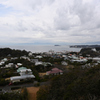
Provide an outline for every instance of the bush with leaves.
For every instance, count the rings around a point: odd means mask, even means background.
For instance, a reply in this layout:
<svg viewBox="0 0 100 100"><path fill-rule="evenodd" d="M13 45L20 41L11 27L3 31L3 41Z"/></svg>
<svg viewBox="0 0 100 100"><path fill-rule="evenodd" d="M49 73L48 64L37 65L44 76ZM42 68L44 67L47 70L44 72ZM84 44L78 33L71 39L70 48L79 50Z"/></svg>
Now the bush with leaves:
<svg viewBox="0 0 100 100"><path fill-rule="evenodd" d="M47 100L100 100L100 91L99 93L100 89L100 66L98 66L96 67L83 70L81 69L76 68L78 69L73 69L67 73L60 76L57 76L54 78L53 79L50 86L48 87L40 88L40 89L37 94L37 98L39 98L36 100L44 100L42 99ZM43 93L41 92L44 91Z"/></svg>

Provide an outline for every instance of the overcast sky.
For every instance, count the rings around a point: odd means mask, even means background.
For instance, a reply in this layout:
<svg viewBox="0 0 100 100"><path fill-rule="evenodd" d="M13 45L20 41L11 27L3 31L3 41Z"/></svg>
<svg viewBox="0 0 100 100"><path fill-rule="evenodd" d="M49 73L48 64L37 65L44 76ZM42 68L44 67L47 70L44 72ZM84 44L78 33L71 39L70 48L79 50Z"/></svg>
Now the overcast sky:
<svg viewBox="0 0 100 100"><path fill-rule="evenodd" d="M6 43L4 44L11 43L55 43L53 44L62 43L66 43L64 44L71 43L79 43L96 42L100 41L100 0L0 0L0 43Z"/></svg>

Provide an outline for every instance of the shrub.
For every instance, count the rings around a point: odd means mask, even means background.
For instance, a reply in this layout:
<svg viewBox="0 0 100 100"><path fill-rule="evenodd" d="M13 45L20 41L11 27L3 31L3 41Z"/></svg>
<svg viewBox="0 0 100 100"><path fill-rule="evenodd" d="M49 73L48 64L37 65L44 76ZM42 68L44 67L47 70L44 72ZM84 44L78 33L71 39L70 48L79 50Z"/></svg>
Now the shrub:
<svg viewBox="0 0 100 100"><path fill-rule="evenodd" d="M37 83L33 83L35 84L33 85L37 87L41 85L40 84L39 82L35 82Z"/></svg>
<svg viewBox="0 0 100 100"><path fill-rule="evenodd" d="M12 90L20 89L22 87L11 87L11 91Z"/></svg>

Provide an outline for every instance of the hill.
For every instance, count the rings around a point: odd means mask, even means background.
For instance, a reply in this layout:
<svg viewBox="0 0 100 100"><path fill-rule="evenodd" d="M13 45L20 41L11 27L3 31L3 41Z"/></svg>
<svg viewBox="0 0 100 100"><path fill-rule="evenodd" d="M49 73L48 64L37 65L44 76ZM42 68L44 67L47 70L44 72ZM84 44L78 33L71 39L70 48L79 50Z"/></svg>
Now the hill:
<svg viewBox="0 0 100 100"><path fill-rule="evenodd" d="M13 57L17 56L15 57L26 55L28 55L28 52L24 50L18 50L7 48L0 48L0 57L13 56L11 57L15 56Z"/></svg>
<svg viewBox="0 0 100 100"><path fill-rule="evenodd" d="M74 69L67 73L62 75L63 76L57 76L52 80L50 85L48 86L41 87L39 91L37 93L37 100L100 100L100 91L99 93L100 89L100 65L97 67L96 67L88 69L83 70L79 69Z"/></svg>
<svg viewBox="0 0 100 100"><path fill-rule="evenodd" d="M85 56L90 55L90 57L95 57L99 55L100 55L100 53L92 50L92 48L83 48L80 50L80 54L81 52L82 56L87 57ZM96 48L96 50L99 50L99 48Z"/></svg>

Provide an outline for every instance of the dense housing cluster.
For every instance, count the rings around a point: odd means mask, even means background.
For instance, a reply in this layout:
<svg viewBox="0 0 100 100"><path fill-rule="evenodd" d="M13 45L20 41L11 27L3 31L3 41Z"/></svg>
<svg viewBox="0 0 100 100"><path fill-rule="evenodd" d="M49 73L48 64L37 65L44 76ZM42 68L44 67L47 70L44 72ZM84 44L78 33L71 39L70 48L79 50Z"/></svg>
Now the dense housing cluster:
<svg viewBox="0 0 100 100"><path fill-rule="evenodd" d="M68 73L72 70L78 69L83 70L84 70L96 67L97 66L99 66L100 62L100 52L98 48L98 50L90 48L84 48L79 52L70 52L66 51L60 52L56 52L52 50L51 50L47 52L35 53L17 50L13 50L9 49L8 47L8 51L7 51L7 48L6 49L1 49L1 51L3 50L3 52L7 52L6 54L7 55L3 54L5 55L2 54L0 58L0 81L1 79L0 84L1 88L3 87L12 85L12 86L16 84L16 85L27 84L32 83L34 87L34 83L39 82L42 84L42 82L47 82L51 80L53 78L60 75L61 76L62 76ZM2 89L1 90L1 92L5 92ZM17 54L14 56L13 54ZM21 52L23 53L18 53ZM10 52L8 52L9 51L10 50ZM12 55L12 51L13 53Z"/></svg>

